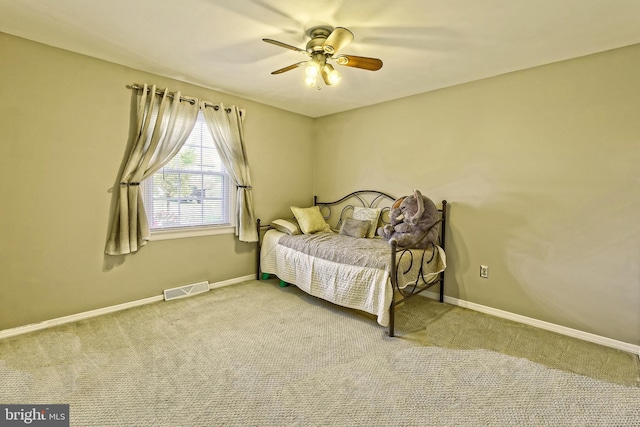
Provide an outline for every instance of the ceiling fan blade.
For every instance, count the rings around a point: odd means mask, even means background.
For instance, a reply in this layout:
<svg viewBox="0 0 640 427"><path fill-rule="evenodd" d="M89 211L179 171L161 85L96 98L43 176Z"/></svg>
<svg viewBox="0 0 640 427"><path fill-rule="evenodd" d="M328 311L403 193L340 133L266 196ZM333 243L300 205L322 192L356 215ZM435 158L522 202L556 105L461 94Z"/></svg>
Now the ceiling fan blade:
<svg viewBox="0 0 640 427"><path fill-rule="evenodd" d="M307 63L309 61L301 61L303 62L296 63L278 70L271 72L272 75L279 74L286 72L299 67L302 65Z"/></svg>
<svg viewBox="0 0 640 427"><path fill-rule="evenodd" d="M272 44L292 50L307 54L306 50L297 47L281 42L271 39L263 38L263 41Z"/></svg>
<svg viewBox="0 0 640 427"><path fill-rule="evenodd" d="M378 70L382 68L383 62L379 59L375 58L365 57L350 55L340 55L334 58L339 65L341 65L358 68L374 71Z"/></svg>
<svg viewBox="0 0 640 427"><path fill-rule="evenodd" d="M336 27L332 32L327 38L322 47L325 52L329 54L333 54L337 52L342 48L350 43L354 38L353 33L349 30L345 28L341 27Z"/></svg>

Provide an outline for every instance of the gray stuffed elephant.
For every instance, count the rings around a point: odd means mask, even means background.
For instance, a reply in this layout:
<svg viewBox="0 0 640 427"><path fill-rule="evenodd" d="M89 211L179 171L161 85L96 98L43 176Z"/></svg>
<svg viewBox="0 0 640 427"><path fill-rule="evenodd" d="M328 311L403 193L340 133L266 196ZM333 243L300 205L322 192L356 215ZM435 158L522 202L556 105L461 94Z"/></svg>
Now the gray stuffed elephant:
<svg viewBox="0 0 640 427"><path fill-rule="evenodd" d="M397 242L397 246L403 248L410 247L422 249L426 248L430 243L438 244L438 229L434 226L440 219L440 215L438 209L431 199L421 194L419 190L414 190L413 196L405 196L395 201L390 212L390 224L378 228L377 234L389 241L393 239ZM427 234L422 240L419 239Z"/></svg>

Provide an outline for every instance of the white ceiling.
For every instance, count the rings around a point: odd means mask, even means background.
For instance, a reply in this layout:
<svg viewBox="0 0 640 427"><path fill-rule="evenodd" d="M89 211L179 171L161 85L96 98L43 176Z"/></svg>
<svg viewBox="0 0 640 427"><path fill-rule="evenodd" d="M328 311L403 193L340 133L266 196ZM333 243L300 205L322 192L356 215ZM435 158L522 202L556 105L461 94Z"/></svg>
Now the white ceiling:
<svg viewBox="0 0 640 427"><path fill-rule="evenodd" d="M312 117L318 117L492 76L629 45L640 43L640 0L195 0L0 0L0 31L131 67L203 86ZM355 35L355 40L340 53L381 58L385 65L377 72L335 65L344 76L339 85L329 87L322 84L320 90L304 86L302 68L275 76L269 72L306 59L304 55L263 42L261 38L271 38L302 48L306 45L305 29L318 24L348 27Z"/></svg>

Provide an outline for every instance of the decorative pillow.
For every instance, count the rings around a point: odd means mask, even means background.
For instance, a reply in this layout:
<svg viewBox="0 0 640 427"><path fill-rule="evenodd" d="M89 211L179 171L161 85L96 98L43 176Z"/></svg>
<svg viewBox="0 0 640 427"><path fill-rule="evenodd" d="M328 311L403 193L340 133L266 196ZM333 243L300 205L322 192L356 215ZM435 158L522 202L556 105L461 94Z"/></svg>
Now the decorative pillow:
<svg viewBox="0 0 640 427"><path fill-rule="evenodd" d="M352 218L360 220L366 220L370 221L370 225L366 235L366 237L371 238L375 237L381 211L381 208L376 208L354 207Z"/></svg>
<svg viewBox="0 0 640 427"><path fill-rule="evenodd" d="M302 233L298 225L295 221L291 220L279 219L275 219L277 220L272 221L271 226L277 230L281 232L286 233L290 235L298 235Z"/></svg>
<svg viewBox="0 0 640 427"><path fill-rule="evenodd" d="M331 231L330 227L326 222L323 217L318 206L313 206L309 208L303 208L291 206L291 210L301 229L304 234L308 234Z"/></svg>
<svg viewBox="0 0 640 427"><path fill-rule="evenodd" d="M362 238L366 237L368 230L370 226L371 222L367 220L361 220L350 218L346 218L342 224L340 229L339 234L347 235L353 237Z"/></svg>

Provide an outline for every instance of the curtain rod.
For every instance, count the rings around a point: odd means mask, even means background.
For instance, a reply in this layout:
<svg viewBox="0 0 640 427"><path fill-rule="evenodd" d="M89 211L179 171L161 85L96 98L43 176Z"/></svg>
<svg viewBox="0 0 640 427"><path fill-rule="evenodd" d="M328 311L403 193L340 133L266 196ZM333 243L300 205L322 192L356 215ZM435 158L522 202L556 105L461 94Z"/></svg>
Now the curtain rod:
<svg viewBox="0 0 640 427"><path fill-rule="evenodd" d="M135 84L133 85L127 85L126 87L131 89L138 90L142 90L145 88ZM180 100L181 101L187 101L194 105L196 99L183 97L181 95ZM164 90L160 89L156 89L155 94L158 95L162 95L164 94ZM169 98L174 99L174 93L170 92L167 95ZM150 87L148 87L146 91L150 91Z"/></svg>
<svg viewBox="0 0 640 427"><path fill-rule="evenodd" d="M135 84L125 86L130 89L137 90L142 90L145 88ZM188 101L193 105L196 100L192 98L180 96L180 101ZM218 105L214 104L204 101L205 107L212 107L217 110L220 109ZM155 94L160 95L164 95L164 90L160 89L156 89ZM174 93L170 92L166 95L174 100ZM228 108L224 110L229 114L232 110ZM147 91L151 90L148 86ZM240 111L240 116L243 113Z"/></svg>

